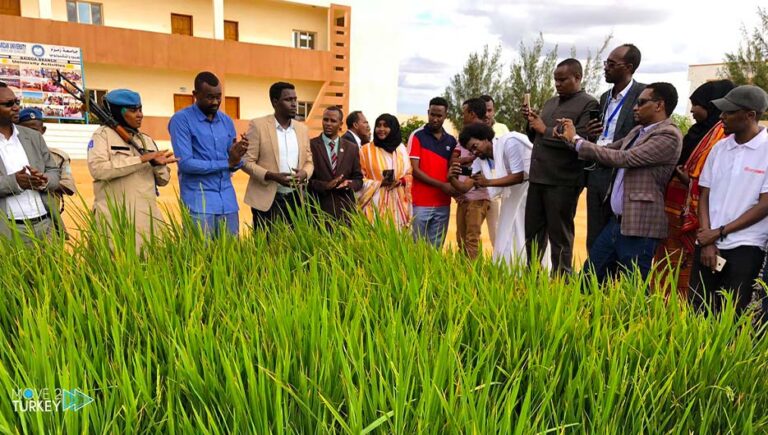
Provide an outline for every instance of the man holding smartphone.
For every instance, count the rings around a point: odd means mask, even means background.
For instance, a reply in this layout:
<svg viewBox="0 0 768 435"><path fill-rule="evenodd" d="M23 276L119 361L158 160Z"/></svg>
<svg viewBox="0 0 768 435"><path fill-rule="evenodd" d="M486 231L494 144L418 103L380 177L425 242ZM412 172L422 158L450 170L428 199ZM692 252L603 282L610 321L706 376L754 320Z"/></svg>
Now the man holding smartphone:
<svg viewBox="0 0 768 435"><path fill-rule="evenodd" d="M588 126L588 133L591 138L597 138L596 144L603 146L623 139L637 124L633 114L635 104L646 85L633 80L633 75L640 65L641 53L634 44L623 44L612 51L604 63L604 80L614 86L600 96L600 117L592 119ZM587 236L586 245L589 250L601 231L607 224L612 214L611 208L604 200L607 195L613 170L597 162L587 164L586 180L587 194Z"/></svg>
<svg viewBox="0 0 768 435"><path fill-rule="evenodd" d="M544 105L540 114L525 105L522 109L528 120L528 134L533 144L525 219L525 232L528 262L540 262L548 242L551 247L551 260L554 273L571 273L572 267L574 232L574 220L579 197L584 184L584 166L577 153L554 135L560 118L572 119L579 134L586 136L590 112L598 110L598 101L581 89L582 67L577 59L566 59L557 66L554 76L558 96L549 99Z"/></svg>
<svg viewBox="0 0 768 435"><path fill-rule="evenodd" d="M765 246L768 240L768 129L759 125L759 120L768 108L768 95L757 86L739 86L728 93L725 97L711 102L720 110L726 136L712 148L699 178L700 196L698 215L700 223L691 278L691 296L693 304L698 310L711 309L715 314L722 309L723 298L719 292L723 289L733 293L737 312L743 312L751 301L753 286L762 266Z"/></svg>

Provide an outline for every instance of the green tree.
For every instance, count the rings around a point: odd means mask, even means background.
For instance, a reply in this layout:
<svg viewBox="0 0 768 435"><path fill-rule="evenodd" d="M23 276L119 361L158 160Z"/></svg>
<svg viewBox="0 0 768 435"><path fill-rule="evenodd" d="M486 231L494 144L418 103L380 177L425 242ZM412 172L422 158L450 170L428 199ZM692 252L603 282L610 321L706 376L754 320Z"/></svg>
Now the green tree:
<svg viewBox="0 0 768 435"><path fill-rule="evenodd" d="M609 34L605 38L602 45L593 53L591 48L587 50L587 57L583 65L583 70L582 87L587 93L597 97L600 87L604 80L603 56L609 44L613 38L613 34ZM577 58L575 45L571 49L571 57Z"/></svg>
<svg viewBox="0 0 768 435"><path fill-rule="evenodd" d="M497 114L497 120L504 123L512 130L523 131L527 123L518 109L522 106L524 99L524 94L530 93L530 106L535 109L540 109L546 100L552 97L555 92L552 75L557 62L557 45L545 54L543 36L541 32L530 48L521 41L519 58L513 62L510 69L511 73L509 83L500 106L506 109Z"/></svg>
<svg viewBox="0 0 768 435"><path fill-rule="evenodd" d="M462 125L461 108L462 102L469 98L486 94L490 95L496 100L503 101L504 84L503 64L501 58L501 47L497 46L492 52L486 44L481 52L474 52L470 54L461 72L452 77L449 84L444 93L444 97L449 103L448 118L458 129ZM498 111L502 107L496 107Z"/></svg>
<svg viewBox="0 0 768 435"><path fill-rule="evenodd" d="M402 143L407 145L408 139L412 132L426 124L421 120L418 117L414 116L401 123L401 131Z"/></svg>
<svg viewBox="0 0 768 435"><path fill-rule="evenodd" d="M725 67L720 71L721 75L731 80L737 85L752 84L768 91L768 10L758 7L758 15L761 23L750 32L742 26L742 41L736 52L725 54Z"/></svg>
<svg viewBox="0 0 768 435"><path fill-rule="evenodd" d="M682 115L673 113L671 117L672 122L679 128L683 135L687 133L692 124L691 119L687 116Z"/></svg>

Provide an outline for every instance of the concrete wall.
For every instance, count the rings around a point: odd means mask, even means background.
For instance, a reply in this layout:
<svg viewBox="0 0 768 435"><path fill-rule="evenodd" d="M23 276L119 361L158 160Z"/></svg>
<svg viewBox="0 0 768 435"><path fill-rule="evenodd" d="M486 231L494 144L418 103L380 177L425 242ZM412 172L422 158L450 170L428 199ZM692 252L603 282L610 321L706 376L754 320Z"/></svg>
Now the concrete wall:
<svg viewBox="0 0 768 435"><path fill-rule="evenodd" d="M111 90L117 88L129 88L139 93L142 99L143 111L146 116L161 117L170 117L174 112L173 94L192 94L195 73L190 73L156 69L152 71L151 79L148 78L145 70L138 68L130 68L106 65L86 65L87 74L86 79L88 88ZM226 96L240 97L240 119L250 119L272 113L272 109L268 96L268 90L272 83L286 79L274 78L254 78L246 76L232 75L224 77L224 92ZM308 81L291 81L297 88L297 93L300 101L315 101L323 83Z"/></svg>
<svg viewBox="0 0 768 435"><path fill-rule="evenodd" d="M350 90L350 110L362 110L371 122L381 113L397 114L399 65L401 56L399 50L399 30L397 26L386 24L399 22L397 15L403 12L405 5L404 0L391 0L373 5L370 0L350 0L338 2L352 6L351 19ZM422 42L412 41L417 44Z"/></svg>
<svg viewBox="0 0 768 435"><path fill-rule="evenodd" d="M320 50L328 50L327 14L328 6L322 6L275 0L224 0L224 19L239 22L240 41L247 42L289 47L293 45L292 30L302 30L316 32L318 37L316 48ZM106 26L164 33L171 33L171 13L191 15L193 19L193 37L214 38L213 0L107 0L102 2L103 21ZM67 21L66 0L52 0L53 20ZM39 18L38 0L22 0L22 15L26 17Z"/></svg>
<svg viewBox="0 0 768 435"><path fill-rule="evenodd" d="M138 68L130 68L122 66L102 65L85 65L86 73L85 78L87 87L91 89L103 89L110 90L118 88L126 88L134 90L142 96L143 111L146 116L160 116L167 117L174 114L173 93L191 94L195 73L178 72L169 70L153 69L150 77L146 70Z"/></svg>
<svg viewBox="0 0 768 435"><path fill-rule="evenodd" d="M695 89L706 82L720 79L719 71L723 66L723 64L704 64L700 65L690 65L688 72L688 79L690 82L690 89L688 95L692 94Z"/></svg>
<svg viewBox="0 0 768 435"><path fill-rule="evenodd" d="M39 4L38 0L21 0L20 3L22 16L27 17L35 18L39 18Z"/></svg>
<svg viewBox="0 0 768 435"><path fill-rule="evenodd" d="M238 21L240 41L254 43L289 47L293 46L293 30L317 32L316 49L328 51L327 8L268 0L251 1L237 0L224 0L224 20Z"/></svg>
<svg viewBox="0 0 768 435"><path fill-rule="evenodd" d="M174 13L193 16L193 35L197 37L213 38L213 9L211 0L135 0L108 0L102 2L102 10L104 25L108 26L164 33L171 33L171 13ZM52 0L53 20L67 21L66 1L62 0Z"/></svg>
<svg viewBox="0 0 768 435"><path fill-rule="evenodd" d="M230 75L226 77L225 88L225 93L229 96L240 97L240 119L251 119L273 113L273 109L269 100L268 94L269 88L273 83L284 79L275 78L271 79L256 79L245 76ZM288 80L295 85L299 101L315 101L322 85L322 82L300 81Z"/></svg>

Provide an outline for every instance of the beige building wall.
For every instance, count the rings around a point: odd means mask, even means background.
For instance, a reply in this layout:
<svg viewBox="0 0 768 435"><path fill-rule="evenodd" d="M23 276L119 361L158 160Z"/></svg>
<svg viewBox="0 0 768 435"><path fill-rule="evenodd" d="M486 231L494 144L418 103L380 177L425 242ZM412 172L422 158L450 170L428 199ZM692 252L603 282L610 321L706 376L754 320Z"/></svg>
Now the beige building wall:
<svg viewBox="0 0 768 435"><path fill-rule="evenodd" d="M193 89L194 74L167 70L153 70L151 80L147 79L146 71L139 68L129 68L104 65L87 65L86 86L90 89L99 89L112 90L118 88L127 88L138 92L142 97L143 111L146 116L169 117L174 113L174 94L191 94ZM285 79L276 78L270 79L258 79L245 76L232 75L225 77L224 89L226 96L240 97L240 119L250 119L266 115L273 112L268 95L268 90L272 83ZM291 81L296 87L299 100L312 102L316 99L322 84L321 82L301 81Z"/></svg>
<svg viewBox="0 0 768 435"><path fill-rule="evenodd" d="M317 33L317 50L328 50L328 7L273 0L224 0L224 19L238 22L240 41L245 42L288 47L293 47L292 30L310 31ZM171 13L193 16L193 37L214 38L213 0L109 0L102 2L103 19L106 26L171 34ZM38 0L21 0L22 16L39 18ZM66 0L52 0L53 20L67 21Z"/></svg>
<svg viewBox="0 0 768 435"><path fill-rule="evenodd" d="M269 100L269 87L274 83L278 81L285 81L285 79L276 78L258 79L252 78L245 76L231 75L226 77L225 89L226 96L239 97L240 101L240 119L251 119L267 115L273 113L273 109ZM297 95L299 101L315 101L322 85L321 82L302 81L288 80L296 86Z"/></svg>
<svg viewBox="0 0 768 435"><path fill-rule="evenodd" d="M39 4L38 0L20 0L21 11L21 15L24 17L35 18L39 18Z"/></svg>
<svg viewBox="0 0 768 435"><path fill-rule="evenodd" d="M171 34L171 13L174 13L193 16L193 37L213 38L213 15L212 0L119 0L101 1L104 25L114 27L140 30ZM52 0L53 20L67 21L66 0Z"/></svg>
<svg viewBox="0 0 768 435"><path fill-rule="evenodd" d="M695 89L706 82L720 79L720 69L725 65L721 64L703 64L699 65L690 65L688 72L688 79L690 82L690 89L688 95L691 95Z"/></svg>
<svg viewBox="0 0 768 435"><path fill-rule="evenodd" d="M328 23L327 18L329 9L322 7L297 4L280 1L266 0L249 1L239 0L224 0L224 19L238 22L240 42L244 42L289 47L293 47L293 40L292 31L297 30L308 31L317 33L316 50L328 50Z"/></svg>
<svg viewBox="0 0 768 435"><path fill-rule="evenodd" d="M174 113L174 106L173 97L174 93L191 94L195 73L189 73L155 69L151 71L151 77L148 77L146 70L138 68L129 68L120 66L102 65L90 65L85 65L87 73L85 77L87 89L98 89L113 90L119 88L127 88L138 92L141 96L144 115L149 116L168 117Z"/></svg>

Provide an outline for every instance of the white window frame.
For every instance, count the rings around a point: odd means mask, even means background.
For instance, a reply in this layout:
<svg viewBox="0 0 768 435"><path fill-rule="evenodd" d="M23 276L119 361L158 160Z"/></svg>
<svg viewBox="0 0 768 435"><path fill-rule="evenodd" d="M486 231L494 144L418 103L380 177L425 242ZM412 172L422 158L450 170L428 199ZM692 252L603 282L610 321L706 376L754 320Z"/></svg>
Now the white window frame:
<svg viewBox="0 0 768 435"><path fill-rule="evenodd" d="M293 30L293 44L294 48L307 49L313 50L316 49L317 43L317 33L315 32L299 30Z"/></svg>
<svg viewBox="0 0 768 435"><path fill-rule="evenodd" d="M103 4L98 2L85 1L75 0L67 0L66 4L68 16L68 21L73 22L69 20L69 5L74 3L75 7L76 19L75 23L86 24L103 25L104 15L104 11ZM81 16L80 13L80 5L84 5L86 4L89 6L88 11L88 18L86 22ZM100 22L93 22L93 8L98 7L100 14L99 13Z"/></svg>

